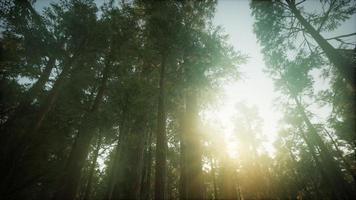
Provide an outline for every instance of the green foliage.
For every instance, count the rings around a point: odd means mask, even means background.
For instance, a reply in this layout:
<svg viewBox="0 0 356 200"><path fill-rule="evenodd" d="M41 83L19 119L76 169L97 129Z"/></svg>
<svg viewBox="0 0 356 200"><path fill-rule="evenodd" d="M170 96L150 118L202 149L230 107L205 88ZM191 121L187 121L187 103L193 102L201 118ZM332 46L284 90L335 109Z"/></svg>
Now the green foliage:
<svg viewBox="0 0 356 200"><path fill-rule="evenodd" d="M238 141L238 156L231 159L226 141L221 131L201 122L200 112L220 96L218 92L225 83L240 79L239 66L247 61L247 56L233 49L222 27L212 25L217 0L191 1L107 1L99 8L95 0L62 0L53 2L40 13L36 10L32 1L5 1L0 4L1 33L0 40L0 133L0 199L154 199L154 170L159 156L155 155L159 113L158 99L161 89L159 82L164 76L164 118L167 141L165 174L166 198L171 199L194 197L195 193L204 193L198 198L225 199L300 199L331 199L350 196L347 190L354 182L355 112L355 93L336 69L331 67L322 50L292 13L287 3L296 1L251 1L252 14L255 18L254 31L262 49L267 67L264 71L274 80L276 90L282 95L279 104L284 113L275 143L275 153L271 155L265 153L264 139L266 135L262 131L263 122L256 108L242 103L236 106L232 139ZM322 0L319 12L310 12L300 3L297 8L309 23L320 32L328 32L336 29L356 12L354 2L350 0ZM325 122L317 123L317 117L310 110L316 104L332 107L332 111ZM319 72L331 87L319 92L315 85L319 80L314 73ZM337 190L334 186L334 180L341 184ZM165 72L160 71L164 64Z"/></svg>

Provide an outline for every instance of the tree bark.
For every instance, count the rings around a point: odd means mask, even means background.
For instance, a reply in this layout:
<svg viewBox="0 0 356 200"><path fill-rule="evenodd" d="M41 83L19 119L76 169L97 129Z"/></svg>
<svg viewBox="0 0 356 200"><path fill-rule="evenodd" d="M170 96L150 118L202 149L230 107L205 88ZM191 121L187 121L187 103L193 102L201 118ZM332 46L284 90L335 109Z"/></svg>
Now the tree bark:
<svg viewBox="0 0 356 200"><path fill-rule="evenodd" d="M47 64L43 70L39 78L33 86L29 89L28 93L29 94L25 96L32 97L31 99L35 98L40 96L41 92L45 87L45 85L48 81L53 68L54 68L56 60L57 59L51 58L50 57Z"/></svg>
<svg viewBox="0 0 356 200"><path fill-rule="evenodd" d="M17 107L12 116L10 116L3 126L3 128L4 126L6 131L7 127L12 127L19 117L23 116L24 114L28 113L29 108L34 99L39 97L41 95L41 91L44 89L45 85L48 81L52 70L55 64L55 59L50 58L50 59L45 67L42 72L39 78L26 93L24 98Z"/></svg>
<svg viewBox="0 0 356 200"><path fill-rule="evenodd" d="M156 154L155 177L155 199L160 200L166 199L165 198L166 172L166 153L167 149L166 128L166 123L165 98L165 77L166 59L164 54L163 56L161 66L159 85L158 111L157 116L157 121L156 144Z"/></svg>
<svg viewBox="0 0 356 200"><path fill-rule="evenodd" d="M210 157L211 167L211 174L213 182L214 200L215 198L215 200L219 199L218 196L217 186L216 179L215 164L213 159L211 155Z"/></svg>
<svg viewBox="0 0 356 200"><path fill-rule="evenodd" d="M149 132L148 141L146 147L145 157L144 168L143 176L142 181L141 194L141 200L148 200L150 199L151 181L151 175L152 157L152 135L151 131Z"/></svg>
<svg viewBox="0 0 356 200"><path fill-rule="evenodd" d="M129 131L128 123L130 120L130 118L128 114L128 98L126 98L126 100L123 106L122 107L122 117L119 124L119 136L116 147L115 152L113 156L113 162L108 173L109 173L108 188L104 199L111 200L112 200L114 188L117 181L119 161L120 161L121 143L126 140L127 135Z"/></svg>
<svg viewBox="0 0 356 200"><path fill-rule="evenodd" d="M105 200L111 200L112 198L114 186L114 183L116 179L116 176L115 171L117 167L117 164L120 151L119 145L119 141L118 140L116 147L115 152L113 156L113 159L112 164L108 173L109 174L108 187L107 191L105 195ZM121 130L120 133L121 135Z"/></svg>
<svg viewBox="0 0 356 200"><path fill-rule="evenodd" d="M14 128L18 128L18 124L23 125L20 120L24 121L25 120L23 116L29 114L30 110L31 104L36 97L38 98L45 85L48 81L51 72L54 65L54 59L50 59L47 64L40 77L32 87L26 92L25 97L20 103L12 115L10 115L8 120L2 125L1 130L3 134L1 144L1 156L0 163L7 163L6 165L2 165L1 168L2 168L1 172L5 172L7 170L11 167L7 165L13 162L7 160L9 155L14 158L13 149L18 149L18 142L21 141L22 131L18 132L14 131ZM8 170L5 175L9 176ZM14 143L16 145L14 148Z"/></svg>
<svg viewBox="0 0 356 200"><path fill-rule="evenodd" d="M288 147L288 152L291 159L293 163L293 164L295 167L292 171L294 178L299 190L301 190L305 188L304 184L303 183L300 179L298 173L303 173L297 168L298 164L296 163L298 163L293 153L292 152L290 147L288 145L287 149Z"/></svg>
<svg viewBox="0 0 356 200"><path fill-rule="evenodd" d="M222 185L220 197L223 199L237 199L238 197L237 198L236 184L234 179L235 175L234 171L233 170L233 166L231 166L231 164L226 155L224 160L223 158L221 171L222 175Z"/></svg>
<svg viewBox="0 0 356 200"><path fill-rule="evenodd" d="M84 165L86 158L88 154L91 140L94 135L96 129L95 122L96 115L103 98L106 89L106 85L109 75L110 67L108 63L104 69L100 87L92 105L89 111L84 115L82 125L79 129L78 132L75 143L74 144L63 176L60 182L59 187L55 195L54 199L58 200L65 199L74 199L76 196L79 183L81 175L81 171Z"/></svg>
<svg viewBox="0 0 356 200"><path fill-rule="evenodd" d="M304 133L300 127L300 134L302 137L305 143L306 143L310 153L312 155L312 159L313 158L317 168L320 173L322 178L326 181L327 181L330 188L331 195L333 199L337 199L336 191L335 190L333 186L332 181L328 175L326 171L320 161L316 153L315 145L310 142L310 138L307 137Z"/></svg>
<svg viewBox="0 0 356 200"><path fill-rule="evenodd" d="M40 108L33 126L30 132L36 134L42 125L42 123L45 118L47 114L51 109L57 100L60 91L63 86L67 80L67 77L70 71L70 67L71 66L68 65L64 66L63 70L58 77L53 86L53 87L50 92L44 103Z"/></svg>
<svg viewBox="0 0 356 200"><path fill-rule="evenodd" d="M40 77L26 93L24 98L17 107L12 115L10 115L8 120L3 124L1 128L2 132L9 134L10 134L10 138L13 134L14 135L12 130L11 129L15 127L17 126L15 124L19 123L19 120L24 117L24 115L28 117L28 115L30 111L30 107L33 100L40 97L42 89L43 90L45 86L45 85L48 81L51 72L53 68L55 63L55 59L50 59L44 69ZM13 143L9 137L10 141L9 141L5 143L9 144Z"/></svg>
<svg viewBox="0 0 356 200"><path fill-rule="evenodd" d="M99 151L101 147L101 132L99 131L97 143L96 147L93 153L93 156L91 164L90 163L89 175L85 191L84 195L83 200L89 200L91 192L93 179L96 166L97 162L97 159L99 155Z"/></svg>
<svg viewBox="0 0 356 200"><path fill-rule="evenodd" d="M186 199L187 197L187 186L186 161L186 139L184 127L184 123L185 123L184 119L184 115L182 114L180 118L180 171L179 190L179 199L182 200Z"/></svg>
<svg viewBox="0 0 356 200"><path fill-rule="evenodd" d="M131 125L131 129L127 135L123 137L121 142L120 153L118 162L116 179L113 185L112 199L118 200L125 199L139 199L140 197L142 174L144 146L146 134L145 130L147 128L146 124L147 120L145 114L141 115L143 116L138 116Z"/></svg>
<svg viewBox="0 0 356 200"><path fill-rule="evenodd" d="M18 132L15 133L9 142L8 146L4 150L4 156L3 158L6 165L2 166L2 170L6 176L2 180L1 187L6 186L7 183L11 178L15 172L15 168L20 167L23 160L24 155L29 147L35 145L36 136L38 131L41 126L44 119L46 115L50 110L54 104L56 100L61 88L64 84L66 80L66 76L69 74L70 68L67 64L57 79L54 85L44 103L40 108L38 112L35 116L35 121L29 125L29 130L28 132L23 128ZM16 146L10 146L15 143L13 142L16 141Z"/></svg>
<svg viewBox="0 0 356 200"><path fill-rule="evenodd" d="M312 144L320 149L320 157L322 161L323 167L325 167L327 175L329 178L331 182L330 183L332 184L338 199L352 199L353 194L351 190L343 177L342 173L340 169L337 165L334 159L327 148L322 139L319 135L307 116L304 110L304 109L299 101L295 96L294 99L297 105L297 108L303 119L309 131L309 136L308 138Z"/></svg>
<svg viewBox="0 0 356 200"><path fill-rule="evenodd" d="M356 183L356 175L354 171L353 171L351 166L349 162L346 160L342 154L342 152L339 148L337 143L328 131L325 128L325 131L330 139L334 147L339 158L340 159L342 160L345 168L351 175L353 179L353 182Z"/></svg>
<svg viewBox="0 0 356 200"><path fill-rule="evenodd" d="M185 165L186 169L184 174L186 181L186 199L205 199L205 196L202 173L202 150L201 137L198 131L198 111L197 96L196 91L190 90L186 95L186 112L184 130L185 140Z"/></svg>

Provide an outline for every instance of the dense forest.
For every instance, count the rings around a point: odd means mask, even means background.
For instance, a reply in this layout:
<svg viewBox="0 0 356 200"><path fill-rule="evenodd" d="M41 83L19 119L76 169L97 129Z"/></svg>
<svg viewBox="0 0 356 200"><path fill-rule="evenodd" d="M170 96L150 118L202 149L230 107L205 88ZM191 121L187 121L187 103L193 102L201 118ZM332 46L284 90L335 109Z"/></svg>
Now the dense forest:
<svg viewBox="0 0 356 200"><path fill-rule="evenodd" d="M42 10L36 9L36 0L3 0L0 4L0 200L21 199L83 200L156 199L338 199L356 199L356 78L356 30L331 37L325 37L356 14L356 2L352 0L311 0L318 5L315 9L308 8L306 0L252 0L249 4L254 22L253 30L261 49L265 64L264 72L273 82L279 98L275 100L276 107L283 112L273 144L273 154L264 148L263 119L256 107L244 102L237 104L233 120L233 140L237 141L237 156L229 155L228 141L219 128L204 118L204 110L223 98L219 92L225 83L240 80L243 75L239 67L250 61L249 55L231 45L224 29L214 24L213 20L218 0L167 0L163 1L135 0L106 1L82 0L53 0ZM319 116L314 111L317 105L329 108L322 121L315 121ZM322 80L327 87L318 87Z"/></svg>

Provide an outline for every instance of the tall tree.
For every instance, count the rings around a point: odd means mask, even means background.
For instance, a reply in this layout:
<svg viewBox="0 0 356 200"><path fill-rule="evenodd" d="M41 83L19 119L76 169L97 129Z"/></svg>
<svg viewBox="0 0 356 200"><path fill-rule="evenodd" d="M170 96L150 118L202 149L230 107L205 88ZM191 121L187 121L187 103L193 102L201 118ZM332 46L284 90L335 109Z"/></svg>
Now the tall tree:
<svg viewBox="0 0 356 200"><path fill-rule="evenodd" d="M342 77L349 83L354 90L355 86L355 64L353 59L334 47L322 36L322 32L331 32L338 28L342 22L351 17L356 11L354 2L348 0L340 1L333 0L320 2L322 9L318 12L302 12L305 1L285 0L287 1L273 1L269 2L257 1L253 1L251 4L256 21L255 26L255 32L264 49L263 51L268 54L272 53L275 47L282 48L289 51L299 46L308 50L313 55L318 56L318 50L314 47L318 45L329 60L334 66ZM274 30L264 29L269 25L274 25ZM260 34L263 28L264 31L268 30L268 33ZM315 45L311 40L316 41ZM287 46L292 47L288 49Z"/></svg>

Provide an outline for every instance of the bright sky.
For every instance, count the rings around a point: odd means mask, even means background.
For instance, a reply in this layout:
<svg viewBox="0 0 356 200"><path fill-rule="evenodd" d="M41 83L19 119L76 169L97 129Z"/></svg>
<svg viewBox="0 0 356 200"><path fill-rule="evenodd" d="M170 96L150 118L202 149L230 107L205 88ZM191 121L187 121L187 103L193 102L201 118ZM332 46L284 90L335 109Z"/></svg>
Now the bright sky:
<svg viewBox="0 0 356 200"><path fill-rule="evenodd" d="M264 64L262 55L260 52L261 49L253 32L253 18L249 6L249 1L245 0L225 0L219 1L214 19L214 23L223 27L225 31L230 37L229 39L234 48L249 56L248 62L240 66L240 70L242 74L241 80L224 85L224 90L226 96L220 106L212 112L211 118L221 122L224 128L224 132L228 138L228 141L232 141L230 137L233 133L233 125L231 121L233 117L234 112L236 112L235 106L237 102L244 101L249 105L254 105L258 107L259 113L264 121L263 134L267 136L265 144L266 149L271 153L273 152L272 143L276 135L276 129L278 120L281 116L277 109L273 109L273 101L276 96L273 90L273 81L263 73ZM229 155L236 155L234 142L228 142Z"/></svg>
<svg viewBox="0 0 356 200"><path fill-rule="evenodd" d="M210 111L209 118L215 121L219 121L222 125L224 129L224 133L227 137L227 141L231 141L231 136L233 134L233 125L231 122L234 112L236 112L234 108L237 102L244 101L248 104L257 106L264 123L262 131L266 138L264 145L268 153L273 154L273 142L276 137L278 126L278 120L282 117L282 113L277 108L274 104L275 100L278 95L274 90L273 84L272 80L263 73L265 66L261 49L253 32L253 19L249 5L249 0L219 0L214 20L214 24L223 26L225 31L230 37L230 42L235 48L243 53L248 54L249 58L248 62L240 67L243 76L242 80L230 83L224 86L224 92L226 97L218 108ZM324 38L356 32L356 14L351 19L342 24L336 31L324 35ZM316 114L320 118L314 119L317 121L323 121L330 111L328 107L321 108L315 105L310 107L310 111ZM320 4L316 1L308 1L304 3L308 11L320 9ZM228 142L229 155L236 156L236 150L234 142ZM325 82L318 77L316 83L316 88L325 88ZM356 36L348 38L356 42Z"/></svg>
<svg viewBox="0 0 356 200"><path fill-rule="evenodd" d="M205 112L205 117L219 125L221 131L226 136L230 156L236 156L236 143L232 142L233 126L231 122L235 109L236 102L244 101L249 105L256 105L264 122L262 131L266 138L264 145L266 150L273 155L273 148L272 144L276 136L278 126L278 122L282 115L278 109L274 105L275 100L278 95L274 90L272 80L262 71L265 67L262 54L260 52L261 49L253 32L253 20L248 0L218 0L217 11L214 18L214 24L222 26L227 34L230 36L229 41L236 49L249 56L248 62L240 67L242 78L238 81L229 83L223 86L224 96L217 106ZM336 31L323 36L328 37L356 32L356 15L345 23ZM321 108L314 106L309 109L320 116L320 120L326 115L330 109L326 108ZM55 0L37 0L36 4L36 8L40 10ZM306 1L308 10L320 9L315 1ZM317 87L321 88L325 84L322 80L318 79L317 83ZM95 0L100 6L104 0ZM351 39L356 41L356 36Z"/></svg>

